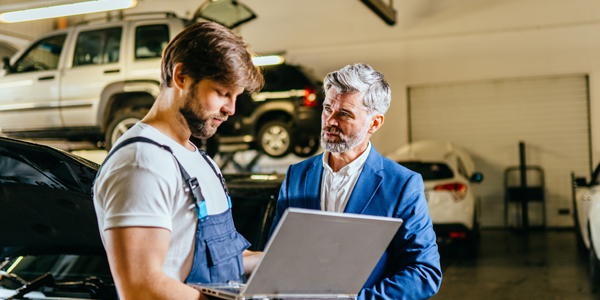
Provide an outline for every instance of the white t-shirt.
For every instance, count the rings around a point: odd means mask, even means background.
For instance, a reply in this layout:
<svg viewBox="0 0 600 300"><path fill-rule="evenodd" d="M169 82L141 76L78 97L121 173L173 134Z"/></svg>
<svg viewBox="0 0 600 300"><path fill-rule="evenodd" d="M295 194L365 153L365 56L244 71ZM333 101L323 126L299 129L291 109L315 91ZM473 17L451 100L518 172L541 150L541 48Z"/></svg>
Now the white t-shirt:
<svg viewBox="0 0 600 300"><path fill-rule="evenodd" d="M166 275L183 282L190 273L193 261L194 243L198 217L190 192L185 192L186 186L176 161L171 153L155 145L142 142L138 142L120 148L103 166L94 186L94 203L101 235L104 244L104 233L107 229L121 227L160 227L171 231L168 252L162 268ZM171 147L174 154L191 178L196 177L200 185L209 215L221 214L230 207L220 181L197 149L194 153L147 124L139 122L118 139L117 144L131 137L142 136ZM217 171L218 166L211 160Z"/></svg>

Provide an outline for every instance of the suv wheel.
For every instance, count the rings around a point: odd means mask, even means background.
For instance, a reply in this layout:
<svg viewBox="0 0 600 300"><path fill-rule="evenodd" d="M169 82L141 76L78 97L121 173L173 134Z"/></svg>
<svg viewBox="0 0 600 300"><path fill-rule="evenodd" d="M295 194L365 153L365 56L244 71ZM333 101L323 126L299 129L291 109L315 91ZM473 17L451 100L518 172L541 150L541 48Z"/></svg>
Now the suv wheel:
<svg viewBox="0 0 600 300"><path fill-rule="evenodd" d="M258 148L271 157L278 158L286 156L293 148L293 139L291 134L291 130L289 125L282 121L271 121L273 122L268 122L261 127L258 137Z"/></svg>
<svg viewBox="0 0 600 300"><path fill-rule="evenodd" d="M109 124L105 133L106 150L110 150L116 141L128 130L139 121L147 114L148 110L144 109L136 110L133 111L116 113L112 120Z"/></svg>
<svg viewBox="0 0 600 300"><path fill-rule="evenodd" d="M315 154L319 148L320 145L318 136L303 136L298 139L294 148L294 153L299 157L309 157Z"/></svg>

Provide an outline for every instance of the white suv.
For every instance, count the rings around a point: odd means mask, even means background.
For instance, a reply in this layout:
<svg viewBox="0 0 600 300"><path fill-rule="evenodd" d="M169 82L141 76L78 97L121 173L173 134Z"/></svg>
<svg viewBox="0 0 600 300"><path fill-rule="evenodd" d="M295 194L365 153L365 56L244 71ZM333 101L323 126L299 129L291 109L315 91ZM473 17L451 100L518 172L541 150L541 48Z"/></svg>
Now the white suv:
<svg viewBox="0 0 600 300"><path fill-rule="evenodd" d="M4 73L0 77L0 132L12 137L43 138L66 138L72 140L87 140L109 149L122 134L145 116L159 92L161 54L170 40L192 22L175 16L171 13L160 13L159 18L148 19L148 14L126 16L124 20L83 23L71 28L55 31L39 37L9 60L5 59ZM236 114L220 127L209 151L213 156L221 144L243 144L241 149L258 149L272 157L282 157L293 151L297 156L305 157L313 155L318 149L318 140L323 97L321 83L297 66L282 64L264 68L266 82L262 93L239 96L236 106Z"/></svg>
<svg viewBox="0 0 600 300"><path fill-rule="evenodd" d="M158 18L140 18L98 22L92 21L69 28L52 32L37 38L10 59L5 59L5 72L0 78L0 130L6 135L19 137L57 137L77 139L84 137L93 141L105 140L107 148L136 121L143 117L159 92L161 53L171 39L185 27L188 21L166 12Z"/></svg>

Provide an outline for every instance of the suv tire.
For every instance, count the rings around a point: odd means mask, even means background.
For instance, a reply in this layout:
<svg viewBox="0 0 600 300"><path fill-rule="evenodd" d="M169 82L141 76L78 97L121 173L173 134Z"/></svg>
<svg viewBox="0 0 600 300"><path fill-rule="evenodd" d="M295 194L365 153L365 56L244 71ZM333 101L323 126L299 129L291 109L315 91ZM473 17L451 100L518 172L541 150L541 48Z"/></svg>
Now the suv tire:
<svg viewBox="0 0 600 300"><path fill-rule="evenodd" d="M105 134L106 149L110 150L116 141L128 130L139 121L147 114L148 110L146 109L138 109L131 111L122 111L116 113L107 127Z"/></svg>
<svg viewBox="0 0 600 300"><path fill-rule="evenodd" d="M304 158L313 156L319 148L320 144L319 137L317 136L303 136L298 139L294 148L294 153L296 156Z"/></svg>
<svg viewBox="0 0 600 300"><path fill-rule="evenodd" d="M283 157L290 153L294 146L294 140L291 131L291 127L286 123L282 121L272 121L264 124L259 131L257 142L259 150L260 150L269 156L275 158Z"/></svg>

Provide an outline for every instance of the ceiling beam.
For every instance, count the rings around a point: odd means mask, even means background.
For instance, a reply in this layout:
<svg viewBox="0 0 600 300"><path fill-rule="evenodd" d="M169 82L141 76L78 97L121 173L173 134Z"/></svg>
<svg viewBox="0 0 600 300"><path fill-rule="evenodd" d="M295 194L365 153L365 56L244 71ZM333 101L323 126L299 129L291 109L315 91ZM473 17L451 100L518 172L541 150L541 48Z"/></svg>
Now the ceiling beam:
<svg viewBox="0 0 600 300"><path fill-rule="evenodd" d="M376 14L387 24L391 26L395 25L396 21L396 11L393 7L393 0L389 0L389 5L385 3L381 0L359 0L362 2L370 9Z"/></svg>

